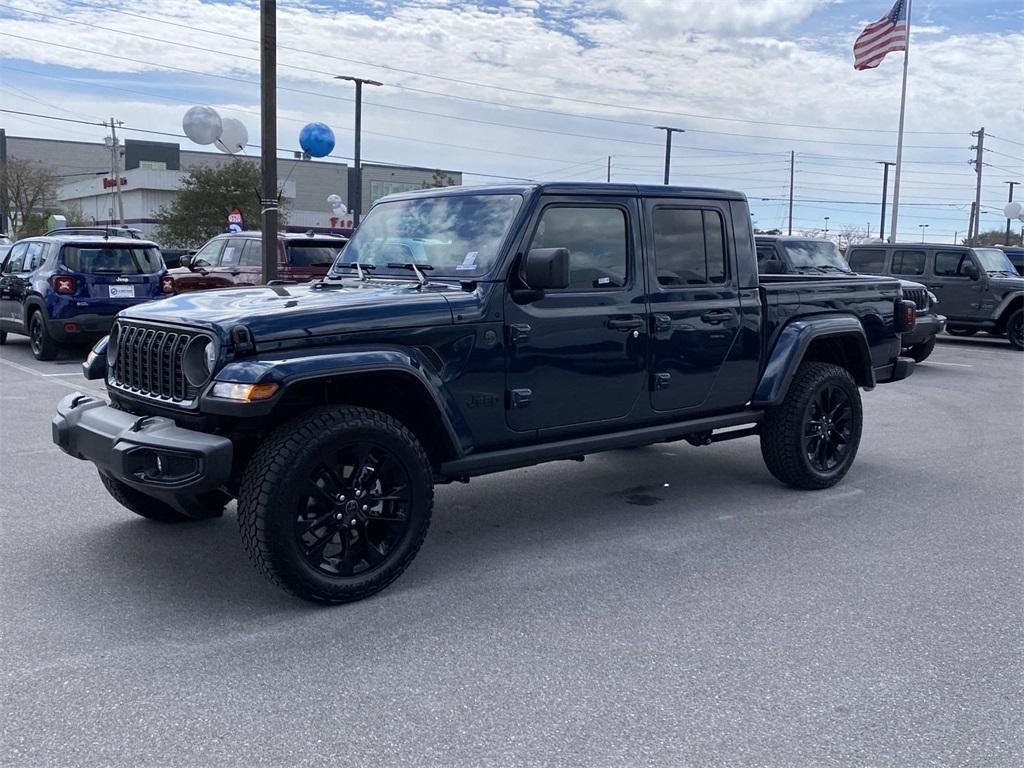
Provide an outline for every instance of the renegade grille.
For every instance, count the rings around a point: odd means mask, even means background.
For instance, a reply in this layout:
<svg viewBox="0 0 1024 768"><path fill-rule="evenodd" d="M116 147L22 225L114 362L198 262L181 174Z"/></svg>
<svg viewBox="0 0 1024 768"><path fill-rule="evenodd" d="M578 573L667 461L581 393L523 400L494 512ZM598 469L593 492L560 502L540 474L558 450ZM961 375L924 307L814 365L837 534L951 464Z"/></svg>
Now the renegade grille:
<svg viewBox="0 0 1024 768"><path fill-rule="evenodd" d="M186 346L198 334L182 330L132 324L124 321L118 321L116 328L117 357L112 370L110 384L127 393L159 399L169 404L188 405L198 397L199 390L187 381L182 364L182 360Z"/></svg>
<svg viewBox="0 0 1024 768"><path fill-rule="evenodd" d="M918 311L923 312L929 310L929 299L926 291L922 289L903 289L903 298L914 302Z"/></svg>

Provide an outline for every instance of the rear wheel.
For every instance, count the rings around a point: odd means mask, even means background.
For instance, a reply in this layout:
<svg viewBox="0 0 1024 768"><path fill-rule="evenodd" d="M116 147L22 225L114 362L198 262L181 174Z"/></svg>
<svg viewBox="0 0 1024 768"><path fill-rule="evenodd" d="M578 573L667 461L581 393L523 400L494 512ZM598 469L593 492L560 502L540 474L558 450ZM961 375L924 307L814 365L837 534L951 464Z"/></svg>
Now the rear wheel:
<svg viewBox="0 0 1024 768"><path fill-rule="evenodd" d="M978 331L978 329L972 328L967 328L947 327L946 330L948 334L958 337L966 337L975 335Z"/></svg>
<svg viewBox="0 0 1024 768"><path fill-rule="evenodd" d="M930 356L936 344L936 337L933 336L927 340L919 343L907 348L906 354L917 362L921 362Z"/></svg>
<svg viewBox="0 0 1024 768"><path fill-rule="evenodd" d="M1011 345L1019 350L1024 350L1024 306L1013 312L1008 319L1006 327L1006 332L1007 338Z"/></svg>
<svg viewBox="0 0 1024 768"><path fill-rule="evenodd" d="M58 347L56 342L49 333L41 311L36 311L31 315L29 333L31 350L36 360L47 361L55 359L58 353Z"/></svg>
<svg viewBox="0 0 1024 768"><path fill-rule="evenodd" d="M862 430L862 409L859 390L848 370L829 363L805 362L797 370L783 403L769 410L761 426L760 438L762 455L769 471L781 482L799 489L821 489L833 486L849 471L857 452Z"/></svg>
<svg viewBox="0 0 1024 768"><path fill-rule="evenodd" d="M283 425L262 443L243 474L238 505L238 521L243 540L254 565L271 581L305 599L327 603L343 603L365 598L388 586L408 567L422 544L429 525L433 502L433 476L431 464L416 437L390 415L364 408L334 407L318 409Z"/></svg>

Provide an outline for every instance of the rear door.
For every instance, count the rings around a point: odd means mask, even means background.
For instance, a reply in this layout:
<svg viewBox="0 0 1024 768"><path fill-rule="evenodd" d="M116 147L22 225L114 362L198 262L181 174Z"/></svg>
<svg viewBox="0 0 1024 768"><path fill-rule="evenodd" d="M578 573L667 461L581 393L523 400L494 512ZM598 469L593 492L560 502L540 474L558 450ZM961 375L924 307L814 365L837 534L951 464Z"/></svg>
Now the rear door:
<svg viewBox="0 0 1024 768"><path fill-rule="evenodd" d="M649 273L652 349L651 406L659 412L699 407L706 402L737 338L740 328L740 300L737 277L733 268L731 218L727 202L712 200L648 199L645 203L649 242L652 246L649 256Z"/></svg>
<svg viewBox="0 0 1024 768"><path fill-rule="evenodd" d="M242 253L248 241L246 238L228 238L221 252L219 260L215 266L209 270L209 278L213 283L213 287L227 287L242 283L241 259Z"/></svg>
<svg viewBox="0 0 1024 768"><path fill-rule="evenodd" d="M262 281L262 263L261 240L253 238L247 238L241 253L236 280L236 284L247 285L260 285Z"/></svg>
<svg viewBox="0 0 1024 768"><path fill-rule="evenodd" d="M525 253L532 248L567 248L570 255L570 285L565 289L547 291L544 297L531 303L518 304L510 292L505 301L507 352L507 419L512 430L529 430L603 423L626 417L646 391L648 335L636 198L610 197L599 200L552 196L543 199L530 225L529 234L520 252Z"/></svg>
<svg viewBox="0 0 1024 768"><path fill-rule="evenodd" d="M974 265L978 269L969 250L948 250L936 249L930 264L930 273L924 281L940 300L939 310L950 319L977 320L983 317L980 308L982 289L982 280L972 278L966 274L968 265ZM978 275L985 274L979 270Z"/></svg>

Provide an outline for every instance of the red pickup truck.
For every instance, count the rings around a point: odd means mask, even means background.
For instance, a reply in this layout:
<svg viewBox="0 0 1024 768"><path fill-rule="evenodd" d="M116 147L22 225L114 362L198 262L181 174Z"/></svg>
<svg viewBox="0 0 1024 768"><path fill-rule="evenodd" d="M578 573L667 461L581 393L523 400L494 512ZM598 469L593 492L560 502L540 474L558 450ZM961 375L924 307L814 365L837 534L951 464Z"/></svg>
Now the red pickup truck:
<svg viewBox="0 0 1024 768"><path fill-rule="evenodd" d="M265 283L261 261L262 234L258 230L218 235L207 242L195 254L181 258L182 266L168 271L173 280L174 293L179 293L244 285L259 285ZM278 236L278 279L297 282L307 282L326 275L338 254L348 241L345 237L332 235L284 233Z"/></svg>

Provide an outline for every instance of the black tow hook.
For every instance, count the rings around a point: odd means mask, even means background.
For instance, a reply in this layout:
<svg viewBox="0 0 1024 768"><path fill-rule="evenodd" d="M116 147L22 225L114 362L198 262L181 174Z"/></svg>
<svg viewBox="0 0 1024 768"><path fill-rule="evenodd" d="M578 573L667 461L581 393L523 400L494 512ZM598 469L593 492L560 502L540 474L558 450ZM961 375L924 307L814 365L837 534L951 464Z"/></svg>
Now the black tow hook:
<svg viewBox="0 0 1024 768"><path fill-rule="evenodd" d="M134 422L130 428L130 432L139 432L146 424L154 419L154 417L146 415L139 418Z"/></svg>
<svg viewBox="0 0 1024 768"><path fill-rule="evenodd" d="M72 410L76 408L81 404L86 401L91 401L93 398L90 396L83 394L77 394L72 400L70 406Z"/></svg>

